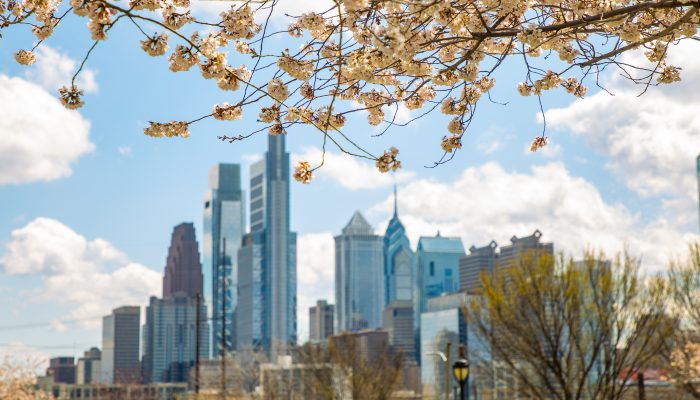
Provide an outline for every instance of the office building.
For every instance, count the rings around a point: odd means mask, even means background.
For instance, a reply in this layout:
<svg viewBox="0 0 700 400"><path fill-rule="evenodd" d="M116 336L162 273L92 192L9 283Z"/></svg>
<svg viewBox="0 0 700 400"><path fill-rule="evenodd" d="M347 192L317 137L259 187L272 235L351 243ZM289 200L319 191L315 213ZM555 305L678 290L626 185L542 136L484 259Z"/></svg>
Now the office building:
<svg viewBox="0 0 700 400"><path fill-rule="evenodd" d="M395 300L384 310L383 321L383 327L389 336L389 343L393 351L402 354L404 360L415 360L415 337L413 325L414 325L413 305L412 301L406 300Z"/></svg>
<svg viewBox="0 0 700 400"><path fill-rule="evenodd" d="M75 383L80 385L93 383L99 381L101 360L101 351L95 347L92 348L84 352L84 356L79 359L76 368L76 381Z"/></svg>
<svg viewBox="0 0 700 400"><path fill-rule="evenodd" d="M309 308L309 341L315 343L325 342L328 337L332 336L334 332L333 328L334 324L334 307L332 304L328 304L326 300L318 300L316 305Z"/></svg>
<svg viewBox="0 0 700 400"><path fill-rule="evenodd" d="M177 292L173 295L162 299L151 297L150 302L146 309L146 322L143 328L143 373L144 383L187 382L190 369L198 362L208 358L209 338L208 325L206 319L207 311L205 305L195 297L190 297L184 292Z"/></svg>
<svg viewBox="0 0 700 400"><path fill-rule="evenodd" d="M297 336L296 253L296 233L290 230L290 186L289 154L285 149L285 135L270 136L268 140L268 150L265 155L264 159L251 165L250 178L250 200L251 232L243 239L243 246L238 253L239 271L239 289L245 292L240 293L236 319L241 322L239 326L241 342L237 344L238 348L261 347L274 356L285 354L296 344Z"/></svg>
<svg viewBox="0 0 700 400"><path fill-rule="evenodd" d="M501 246L496 267L497 273L502 273L508 268L516 267L523 257L538 257L545 254L553 255L554 251L552 243L542 243L541 238L542 234L539 230L535 230L532 235L520 238L513 236L510 240L512 244L505 246Z"/></svg>
<svg viewBox="0 0 700 400"><path fill-rule="evenodd" d="M494 240L489 245L479 248L472 246L469 250L469 254L460 258L459 265L460 290L470 292L480 291L482 288L482 275L485 274L492 277L494 273L498 257L497 249L498 245Z"/></svg>
<svg viewBox="0 0 700 400"><path fill-rule="evenodd" d="M406 235L404 227L398 216L398 211L396 187L394 189L394 213L388 224L384 237L384 281L385 285L384 294L384 308L396 300L404 301L402 300L412 301L414 293L416 270L415 255L411 248L409 239Z"/></svg>
<svg viewBox="0 0 700 400"><path fill-rule="evenodd" d="M352 353L353 362L365 363L371 365L379 360L389 354L390 347L389 342L389 335L387 331L380 329L364 329L353 332L344 332L329 338L330 345L334 347L341 353Z"/></svg>
<svg viewBox="0 0 700 400"><path fill-rule="evenodd" d="M101 376L100 382L109 383L141 383L141 372L139 352L140 342L140 306L123 306L113 310L111 315L103 317Z"/></svg>
<svg viewBox="0 0 700 400"><path fill-rule="evenodd" d="M59 383L74 384L76 381L76 368L73 357L56 357L49 360L49 366L46 371L46 376L52 377L54 383Z"/></svg>
<svg viewBox="0 0 700 400"><path fill-rule="evenodd" d="M445 362L437 352L446 353L447 346L450 342L449 363L453 362L458 358L460 345L464 346L470 363L470 392L475 392L474 387L480 384L479 388L489 386L491 381L489 376L477 374L481 371L490 371L485 365L491 365L492 358L489 348L469 326L464 310L476 297L463 292L459 292L428 299L427 311L421 314L421 348L423 360L421 364L421 377L424 396L436 396L444 390L445 374L450 374L450 388L458 385L450 370L445 368Z"/></svg>
<svg viewBox="0 0 700 400"><path fill-rule="evenodd" d="M170 247L169 247L163 281L163 297L167 298L179 292L183 293L190 297L194 298L199 294L203 296L203 282L202 267L193 223L183 223L176 226L173 230Z"/></svg>
<svg viewBox="0 0 700 400"><path fill-rule="evenodd" d="M342 234L335 237L335 283L336 311L335 332L356 331L369 328L378 328L382 326L382 314L384 299L384 280L383 241L382 237L374 234L372 228L359 211L354 214L349 222L342 230Z"/></svg>
<svg viewBox="0 0 700 400"><path fill-rule="evenodd" d="M204 197L204 214L203 255L204 289L205 303L211 306L212 336L212 357L219 357L223 351L231 351L234 347L234 315L237 304L237 278L238 274L237 255L245 230L245 195L241 188L240 166L236 164L217 164L209 171L209 188Z"/></svg>

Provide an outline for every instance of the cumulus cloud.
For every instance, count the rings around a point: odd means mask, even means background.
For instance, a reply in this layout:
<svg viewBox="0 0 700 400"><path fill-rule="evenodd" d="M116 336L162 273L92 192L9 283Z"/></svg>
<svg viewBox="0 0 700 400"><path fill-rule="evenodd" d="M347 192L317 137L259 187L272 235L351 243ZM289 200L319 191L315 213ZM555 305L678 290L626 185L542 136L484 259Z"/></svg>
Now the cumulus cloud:
<svg viewBox="0 0 700 400"><path fill-rule="evenodd" d="M36 49L37 59L35 64L26 71L25 75L28 80L38 84L43 87L51 93L56 93L60 87L69 85L73 76L77 70L78 64L75 60L51 47L43 45ZM93 93L98 91L98 85L95 79L96 73L92 70L88 68L84 68L81 72L76 81L76 85L86 93Z"/></svg>
<svg viewBox="0 0 700 400"><path fill-rule="evenodd" d="M309 308L315 304L318 299L325 299L330 303L334 303L334 245L333 236L330 232L302 234L298 239L297 279L298 283L297 293L299 342L303 343L308 339L309 317Z"/></svg>
<svg viewBox="0 0 700 400"><path fill-rule="evenodd" d="M403 182L409 180L415 176L413 172L401 170L394 174L379 174L373 162L359 159L342 153L335 153L327 151L325 155L325 163L322 169L315 172L317 179L324 180L330 180L349 190L376 189L393 185L395 176L397 182ZM307 148L300 154L293 154L292 157L294 164L301 160L305 160L314 163L319 162L322 158L322 151L317 148Z"/></svg>
<svg viewBox="0 0 700 400"><path fill-rule="evenodd" d="M0 146L0 185L55 180L72 174L71 166L80 156L92 151L94 146L89 139L90 123L77 112L65 109L56 98L37 85L20 78L11 78L0 74Z"/></svg>
<svg viewBox="0 0 700 400"><path fill-rule="evenodd" d="M684 231L672 221L660 217L646 224L641 224L639 216L631 212L623 204L607 202L591 182L571 174L561 162L554 162L534 167L528 172L509 172L494 161L481 166L466 169L454 182L443 182L432 179L415 180L399 189L399 213L414 246L421 235L435 235L438 230L443 234L462 237L465 247L487 245L493 238L502 245L508 243L511 236L526 236L538 228L542 231L545 240L553 241L558 249L578 256L587 247L603 250L611 254L627 249L644 259L644 266L649 272L664 269L670 257L684 253L688 242L698 236ZM388 198L370 210L373 216L389 214L393 209L393 198Z"/></svg>
<svg viewBox="0 0 700 400"><path fill-rule="evenodd" d="M109 313L111 309L121 305L146 303L150 295L160 295L162 274L140 264L129 261L127 257L110 243L102 239L89 240L57 220L42 217L32 221L23 227L13 231L5 252L0 258L0 268L4 273L12 275L32 275L40 278L44 286L37 292L37 302L55 302L74 305L72 312L53 321L52 326L57 329L65 329L65 323L76 322L89 327L99 326L101 316Z"/></svg>
<svg viewBox="0 0 700 400"><path fill-rule="evenodd" d="M697 184L695 180L695 160L700 150L700 115L696 112L700 107L700 94L696 89L700 84L700 59L696 56L700 49L700 45L688 41L671 50L669 62L681 68L683 81L675 84L651 87L646 94L638 97L642 88L616 75L605 77L605 85L614 95L601 91L584 99L578 100L566 107L548 110L546 114L548 123L553 129L583 136L594 149L608 157L607 167L616 174L627 187L644 197L655 196L671 200L677 212L682 207L686 214L697 205ZM629 53L623 61L637 65L645 65L641 53Z"/></svg>

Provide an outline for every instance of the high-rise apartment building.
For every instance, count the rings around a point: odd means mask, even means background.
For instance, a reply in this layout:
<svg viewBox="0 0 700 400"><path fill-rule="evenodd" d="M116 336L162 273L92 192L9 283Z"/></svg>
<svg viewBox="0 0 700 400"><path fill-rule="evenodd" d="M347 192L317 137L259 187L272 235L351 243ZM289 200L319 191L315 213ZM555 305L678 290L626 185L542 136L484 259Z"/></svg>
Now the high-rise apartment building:
<svg viewBox="0 0 700 400"><path fill-rule="evenodd" d="M93 383L99 381L101 360L101 351L95 347L92 348L84 352L84 356L79 359L76 368L76 383L80 385Z"/></svg>
<svg viewBox="0 0 700 400"><path fill-rule="evenodd" d="M334 307L332 304L328 304L326 300L318 300L315 306L309 308L309 341L314 343L325 342L327 338L333 335L334 319Z"/></svg>
<svg viewBox="0 0 700 400"><path fill-rule="evenodd" d="M113 310L111 314L103 317L102 353L101 368L101 382L110 383L141 383L141 373L139 352L140 342L140 306L123 306Z"/></svg>
<svg viewBox="0 0 700 400"><path fill-rule="evenodd" d="M368 328L378 328L382 326L382 313L384 301L384 260L383 237L374 234L373 229L359 211L354 214L349 222L342 230L342 234L335 237L335 283L336 313L335 332L356 331Z"/></svg>
<svg viewBox="0 0 700 400"><path fill-rule="evenodd" d="M168 252L163 282L163 297L166 298L171 296L178 292L181 292L190 297L194 298L199 294L204 296L203 289L203 282L202 267L193 223L183 223L174 227Z"/></svg>
<svg viewBox="0 0 700 400"><path fill-rule="evenodd" d="M384 236L384 281L385 285L384 294L384 308L396 300L402 300L412 301L414 293L416 270L415 255L410 246L410 241L406 235L404 227L398 216L397 194L395 187L394 192L394 214L390 220Z"/></svg>
<svg viewBox="0 0 700 400"><path fill-rule="evenodd" d="M290 179L289 154L285 149L285 135L269 136L268 140L268 149L263 160L253 164L250 173L250 200L251 232L243 239L243 246L238 253L239 267L239 280L238 285L241 291L236 318L240 323L238 336L242 341L236 345L240 348L252 346L265 348L272 355L285 354L297 341L297 324L296 313L297 305L296 282L296 233L290 230Z"/></svg>
<svg viewBox="0 0 700 400"><path fill-rule="evenodd" d="M204 291L205 303L211 305L212 337L212 357L219 357L223 351L231 351L234 346L234 315L237 304L237 282L238 270L237 255L245 230L245 196L241 186L240 166L236 164L217 164L211 168L209 175L209 188L204 197L204 222L203 247ZM224 319L227 323L222 327Z"/></svg>
<svg viewBox="0 0 700 400"><path fill-rule="evenodd" d="M470 292L480 291L482 288L482 283L481 278L483 274L493 276L498 258L497 248L498 246L494 240L489 245L478 248L473 245L469 250L469 254L460 258L459 265L460 290Z"/></svg>
<svg viewBox="0 0 700 400"><path fill-rule="evenodd" d="M172 382L187 382L190 369L195 365L198 350L200 360L208 359L209 333L206 317L207 313L206 306L195 297L191 297L183 292L178 292L163 299L151 297L150 302L146 309L146 322L143 328L143 377L145 383Z"/></svg>

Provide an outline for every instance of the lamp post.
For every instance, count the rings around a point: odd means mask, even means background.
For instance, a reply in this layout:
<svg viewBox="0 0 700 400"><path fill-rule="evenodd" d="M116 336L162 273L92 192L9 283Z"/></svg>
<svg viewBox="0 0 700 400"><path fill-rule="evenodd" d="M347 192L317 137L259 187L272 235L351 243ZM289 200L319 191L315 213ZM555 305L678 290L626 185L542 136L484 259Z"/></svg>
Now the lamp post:
<svg viewBox="0 0 700 400"><path fill-rule="evenodd" d="M460 386L460 400L468 400L469 391L467 387L467 396L465 399L465 393L464 389L465 385L468 381L469 371L469 363L465 358L461 358L456 360L452 367L453 369L453 373Z"/></svg>

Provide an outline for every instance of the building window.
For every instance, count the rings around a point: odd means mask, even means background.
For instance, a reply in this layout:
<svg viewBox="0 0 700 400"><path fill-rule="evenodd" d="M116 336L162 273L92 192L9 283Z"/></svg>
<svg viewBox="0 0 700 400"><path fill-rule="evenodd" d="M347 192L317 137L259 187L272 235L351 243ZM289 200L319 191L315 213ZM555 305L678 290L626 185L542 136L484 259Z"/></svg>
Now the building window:
<svg viewBox="0 0 700 400"><path fill-rule="evenodd" d="M429 265L429 273L431 277L435 275L435 266L433 261L431 261Z"/></svg>
<svg viewBox="0 0 700 400"><path fill-rule="evenodd" d="M205 209L208 209L210 207L210 203L211 202L207 201L205 203Z"/></svg>

